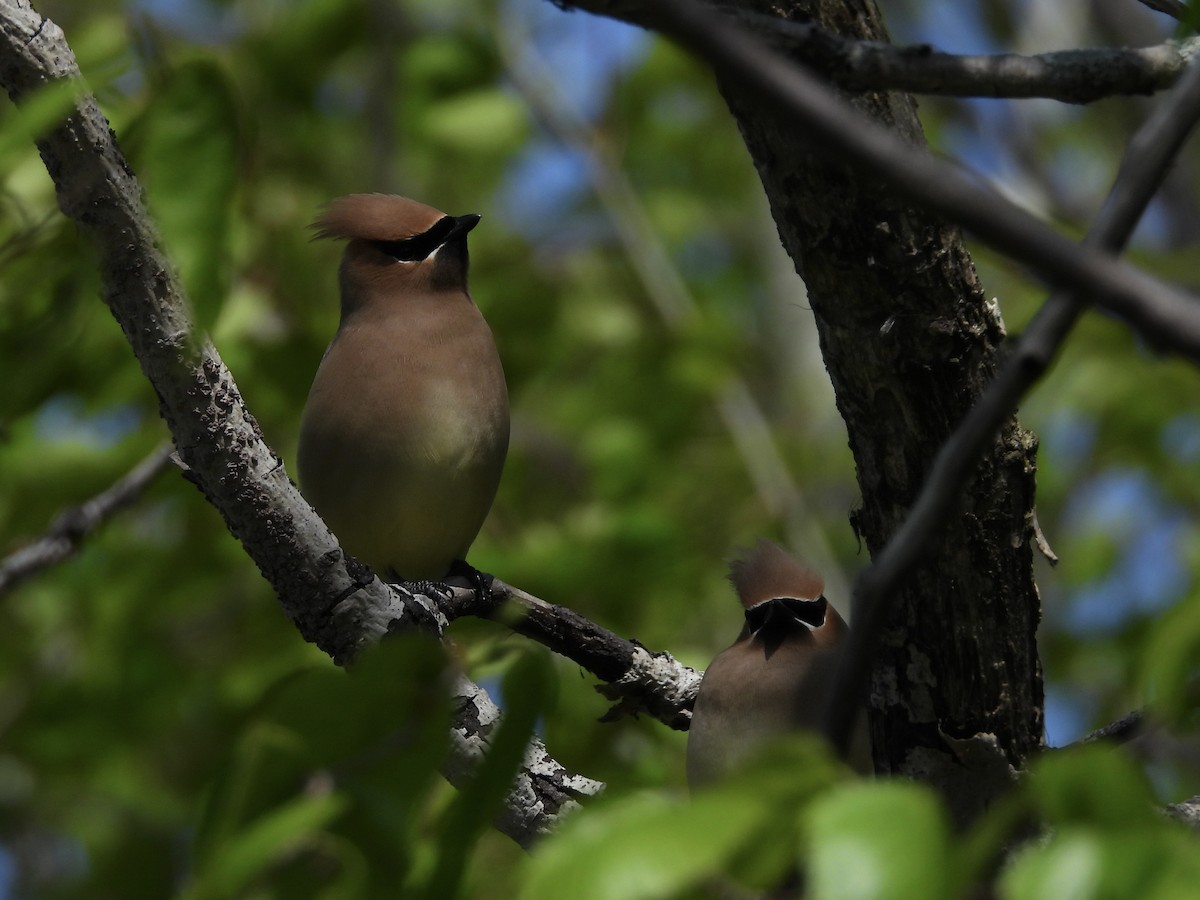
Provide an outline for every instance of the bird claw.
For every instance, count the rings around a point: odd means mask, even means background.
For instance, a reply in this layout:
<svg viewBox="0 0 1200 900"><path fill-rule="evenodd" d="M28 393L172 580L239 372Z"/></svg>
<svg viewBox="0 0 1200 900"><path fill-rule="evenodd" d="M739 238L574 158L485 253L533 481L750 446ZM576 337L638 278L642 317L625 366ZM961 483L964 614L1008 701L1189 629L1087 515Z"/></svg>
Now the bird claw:
<svg viewBox="0 0 1200 900"><path fill-rule="evenodd" d="M476 592L480 601L490 606L493 600L492 585L494 577L482 572L463 560L455 560L452 564L446 580L453 578L465 580Z"/></svg>
<svg viewBox="0 0 1200 900"><path fill-rule="evenodd" d="M417 581L402 581L396 582L411 594L417 594L445 601L452 599L453 593L451 588L445 583L428 580L421 580Z"/></svg>

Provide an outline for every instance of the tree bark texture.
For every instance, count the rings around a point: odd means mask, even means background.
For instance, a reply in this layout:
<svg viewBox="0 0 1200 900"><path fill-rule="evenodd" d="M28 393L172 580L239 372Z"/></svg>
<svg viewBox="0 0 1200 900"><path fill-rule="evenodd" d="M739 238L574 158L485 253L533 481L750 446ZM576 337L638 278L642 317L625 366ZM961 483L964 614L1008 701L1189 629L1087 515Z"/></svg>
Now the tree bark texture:
<svg viewBox="0 0 1200 900"><path fill-rule="evenodd" d="M829 162L785 116L734 77L719 83L760 175L784 246L807 286L824 356L856 464L863 505L852 515L852 524L874 558L901 525L925 479L934 456L994 375L1004 331L997 309L987 301L957 227L909 204L836 161ZM1035 641L1041 606L1032 572L1036 438L1011 418L997 437L923 562L888 601L888 623L876 652L868 701L876 769L917 778L939 788L956 819L967 821L1009 785L1014 771L1044 746L1042 675ZM888 41L880 12L871 0L706 0L731 17L730 28L750 14L809 22L851 40ZM915 145L925 145L913 98L898 93L843 94L845 101ZM653 29L664 23L656 4L623 0L551 0Z"/></svg>
<svg viewBox="0 0 1200 900"><path fill-rule="evenodd" d="M1004 329L996 309L987 302L958 229L891 196L889 192L814 154L802 135L731 80L719 85L738 123L766 191L783 242L807 286L824 357L847 428L863 499L851 522L873 556L884 546L912 505L933 456L994 373ZM1010 419L921 566L890 601L890 616L875 663L869 699L877 769L939 779L932 771L967 763L961 741L990 734L1009 766L1018 767L1044 744L1042 678L1035 640L1041 606L1032 573L1032 533L1036 438ZM744 0L736 8L798 20L811 19L835 33L857 39L888 40L879 12L871 0L822 0L779 3ZM857 108L915 143L925 143L913 100L908 95L872 93L845 97Z"/></svg>
<svg viewBox="0 0 1200 900"><path fill-rule="evenodd" d="M190 478L217 510L277 592L286 613L303 635L340 663L348 663L362 649L392 632L415 628L440 636L446 621L429 598L382 584L365 566L345 556L332 534L290 481L280 459L265 442L232 377L209 340L195 333L186 302L143 204L141 190L95 100L87 93L62 29L33 10L26 0L0 0L0 85L18 105L50 84L66 82L75 85L76 106L36 142L63 210L97 248L105 301L123 330L156 395ZM536 735L530 742L496 823L521 846L528 846L577 805L576 798L596 795L604 785L566 770L552 758ZM450 748L443 770L451 783L460 784L479 766L501 714L484 690L462 676L455 685L455 709ZM659 656L658 667L670 670L673 660ZM637 695L637 685L625 684L626 694ZM629 647L630 671L638 661Z"/></svg>

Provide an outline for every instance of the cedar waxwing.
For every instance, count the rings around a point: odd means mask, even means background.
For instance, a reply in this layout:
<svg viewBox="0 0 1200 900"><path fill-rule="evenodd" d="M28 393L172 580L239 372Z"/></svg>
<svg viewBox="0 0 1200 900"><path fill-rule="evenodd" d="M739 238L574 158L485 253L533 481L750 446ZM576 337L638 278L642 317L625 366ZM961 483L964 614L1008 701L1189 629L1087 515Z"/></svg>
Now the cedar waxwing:
<svg viewBox="0 0 1200 900"><path fill-rule="evenodd" d="M297 466L301 490L350 553L388 580L434 580L444 578L456 560L464 560L489 511L499 483L509 441L509 413L506 383L492 333L467 291L467 235L480 219L478 215L451 216L405 197L361 193L333 200L313 224L317 237L348 240L339 271L341 306L339 327L322 360L309 393L300 430Z"/></svg>
<svg viewBox="0 0 1200 900"><path fill-rule="evenodd" d="M687 776L693 790L735 769L740 761L766 740L790 730L820 730L826 694L836 666L838 646L848 631L846 623L823 595L823 580L773 543L762 539L754 548L731 563L729 578L745 610L745 625L734 644L719 654L706 670L694 706L687 747ZM869 770L863 732L854 749L856 768Z"/></svg>

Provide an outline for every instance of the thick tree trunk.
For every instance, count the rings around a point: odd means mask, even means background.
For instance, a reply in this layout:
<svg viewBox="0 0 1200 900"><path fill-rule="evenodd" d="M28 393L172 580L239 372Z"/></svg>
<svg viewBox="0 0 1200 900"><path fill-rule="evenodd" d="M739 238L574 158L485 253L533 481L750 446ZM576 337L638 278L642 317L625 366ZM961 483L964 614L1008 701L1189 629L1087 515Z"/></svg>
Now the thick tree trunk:
<svg viewBox="0 0 1200 900"><path fill-rule="evenodd" d="M988 303L957 229L892 197L888 191L812 154L804 138L732 81L720 88L738 122L765 189L784 244L806 284L840 411L846 423L864 503L852 522L873 556L888 541L913 503L934 454L993 375L1004 330L997 311ZM880 771L931 777L954 795L963 814L987 802L989 789L965 798L954 771L987 757L988 738L971 746L957 741L991 734L1009 765L1018 766L1043 745L1042 682L1035 638L1041 608L1031 569L1036 438L1013 419L996 440L949 523L929 550L926 560L895 597L873 675L870 699L876 763ZM735 5L767 14L782 7L790 19L811 18L845 37L888 40L877 7L869 0L775 3L747 0ZM925 141L912 98L897 94L864 94L849 98L857 108L916 143Z"/></svg>
<svg viewBox="0 0 1200 900"><path fill-rule="evenodd" d="M826 363L847 428L863 500L851 521L873 556L887 543L913 504L935 453L993 376L1004 334L998 311L987 302L957 228L894 197L888 190L814 154L803 134L732 78L720 85L762 179L781 238L808 288ZM1041 608L1031 569L1036 438L1013 419L999 435L923 563L889 601L889 618L874 667L869 700L877 770L920 778L940 788L960 821L985 807L1027 758L1044 745L1042 680L1035 639ZM880 13L871 0L716 0L718 8L809 20L848 38L887 41ZM847 96L856 108L915 143L925 143L912 98L894 93ZM616 0L574 0L573 6L653 27L654 6Z"/></svg>

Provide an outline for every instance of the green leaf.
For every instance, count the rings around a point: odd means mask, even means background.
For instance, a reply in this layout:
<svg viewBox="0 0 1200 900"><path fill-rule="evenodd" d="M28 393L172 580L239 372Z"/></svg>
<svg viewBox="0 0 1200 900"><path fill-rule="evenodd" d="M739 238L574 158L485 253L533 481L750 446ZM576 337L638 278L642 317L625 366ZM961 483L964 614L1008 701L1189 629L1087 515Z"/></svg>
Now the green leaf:
<svg viewBox="0 0 1200 900"><path fill-rule="evenodd" d="M1196 672L1196 661L1200 656L1200 604L1194 596L1177 604L1158 619L1145 646L1142 667L1143 690L1151 699L1156 715L1170 723L1178 723L1194 713L1196 706L1194 689L1189 686Z"/></svg>
<svg viewBox="0 0 1200 900"><path fill-rule="evenodd" d="M397 637L364 651L347 673L328 664L304 671L285 680L269 698L262 713L265 719L302 736L316 765L340 765L380 742L391 742L395 748L420 749L421 755L430 758L442 752L449 723L448 691L445 676L446 661L444 649L431 639L418 636Z"/></svg>
<svg viewBox="0 0 1200 900"><path fill-rule="evenodd" d="M311 840L347 809L350 801L336 792L312 796L302 796L273 810L230 838L198 874L193 887L184 895L189 898L236 896L255 878Z"/></svg>
<svg viewBox="0 0 1200 900"><path fill-rule="evenodd" d="M812 736L797 736L776 742L755 754L742 773L696 793L689 802L663 793L638 793L594 805L565 823L561 831L543 841L527 866L523 900L569 897L584 900L628 900L676 896L713 879L739 882L759 890L775 887L796 864L798 856L797 815L813 797L821 795L847 773L832 757L823 741Z"/></svg>
<svg viewBox="0 0 1200 900"><path fill-rule="evenodd" d="M930 790L901 782L858 783L840 786L815 802L808 819L809 832L808 868L811 897L833 900L876 900L918 898L929 900L949 896L952 866L947 825L940 804Z"/></svg>
<svg viewBox="0 0 1200 900"><path fill-rule="evenodd" d="M302 785L305 774L311 770L311 763L301 738L289 730L267 723L257 723L244 733L236 745L232 757L211 790L198 826L195 847L196 858L202 868L214 861L234 842L236 834L247 824L296 794Z"/></svg>
<svg viewBox="0 0 1200 900"><path fill-rule="evenodd" d="M1045 843L1032 843L1017 854L999 880L1000 896L1008 900L1094 900L1136 897L1140 900L1189 900L1196 895L1196 887L1200 882L1200 861L1193 836L1161 820L1153 829L1114 828L1108 832L1086 827L1072 827L1054 831Z"/></svg>
<svg viewBox="0 0 1200 900"><path fill-rule="evenodd" d="M49 84L24 99L19 107L7 109L0 132L0 160L11 166L11 156L23 156L32 150L34 141L41 138L64 118L74 107L76 93L84 88L79 82L57 81Z"/></svg>
<svg viewBox="0 0 1200 900"><path fill-rule="evenodd" d="M165 243L202 328L210 331L229 289L231 265L231 211L237 183L240 134L239 118L234 91L222 67L208 57L189 61L171 70L143 120L141 155L149 200Z"/></svg>
<svg viewBox="0 0 1200 900"><path fill-rule="evenodd" d="M1035 764L1028 787L1031 801L1049 824L1081 823L1086 824L1103 824L1125 828L1137 823L1151 825L1159 820L1153 808L1154 799L1142 770L1119 748L1097 745L1089 746L1048 754Z"/></svg>
<svg viewBox="0 0 1200 900"><path fill-rule="evenodd" d="M521 140L529 127L525 107L508 91L492 88L468 92L442 99L428 111L424 119L424 130L431 139L449 148L475 153L494 153L503 151Z"/></svg>
<svg viewBox="0 0 1200 900"><path fill-rule="evenodd" d="M762 805L745 802L725 791L700 797L690 803L658 793L634 794L605 808L592 807L566 824L560 833L544 842L526 868L522 900L634 900L671 896L723 870L724 865L758 828L764 815Z"/></svg>
<svg viewBox="0 0 1200 900"><path fill-rule="evenodd" d="M505 676L503 684L504 715L491 738L489 750L469 783L460 788L457 796L443 818L438 841L439 854L436 866L426 887L426 896L433 900L444 900L458 895L471 850L493 818L500 810L525 756L537 719L549 710L555 676L547 654L539 649L531 649L521 654Z"/></svg>
<svg viewBox="0 0 1200 900"><path fill-rule="evenodd" d="M314 782L335 784L343 809L354 803L355 815L338 824L354 844L379 850L392 878L402 877L411 858L406 850L445 750L450 711L444 674L446 661L443 648L430 638L401 636L364 651L349 673L328 664L290 676L271 692L243 734L211 794L198 830L195 855L206 872L250 829L294 804ZM330 836L324 835L325 847L337 849Z"/></svg>

